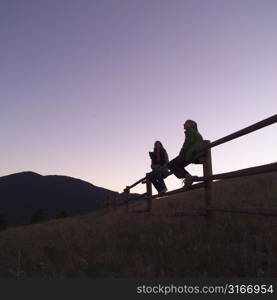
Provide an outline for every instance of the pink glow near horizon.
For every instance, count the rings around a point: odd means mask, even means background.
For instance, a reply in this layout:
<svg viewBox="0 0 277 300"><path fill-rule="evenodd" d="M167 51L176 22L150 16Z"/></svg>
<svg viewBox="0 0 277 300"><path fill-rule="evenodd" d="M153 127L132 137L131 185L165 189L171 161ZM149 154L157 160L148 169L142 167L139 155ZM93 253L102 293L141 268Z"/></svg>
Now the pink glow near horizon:
<svg viewBox="0 0 277 300"><path fill-rule="evenodd" d="M188 118L196 120L205 139L214 140L275 114L277 109L277 33L277 2L272 0L262 1L254 0L162 1L85 1L7 1L3 0L0 5L0 64L0 91L2 131L1 166L0 176L30 170L44 175L57 174L76 177L106 188L119 191L142 177L150 168L148 152L152 150L154 141L161 139L171 159L177 155L184 140L183 123ZM213 149L213 168L216 173L248 167L276 161L276 124ZM165 181L170 189L180 187L180 181L172 176ZM201 166L190 166L188 170L197 175L202 174ZM144 191L145 185L136 191Z"/></svg>

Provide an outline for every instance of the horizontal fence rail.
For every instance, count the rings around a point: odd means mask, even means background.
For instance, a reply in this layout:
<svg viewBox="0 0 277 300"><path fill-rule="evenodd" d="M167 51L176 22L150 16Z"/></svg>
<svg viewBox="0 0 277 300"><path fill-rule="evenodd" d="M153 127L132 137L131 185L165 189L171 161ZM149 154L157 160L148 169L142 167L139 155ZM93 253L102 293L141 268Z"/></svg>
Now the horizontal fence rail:
<svg viewBox="0 0 277 300"><path fill-rule="evenodd" d="M245 135L258 130L264 127L277 123L277 114L274 115L257 123L256 123L243 129L228 135L202 147L202 148L199 153L194 156L191 160L187 162L186 166L194 162L194 161L202 156L204 151L227 142Z"/></svg>
<svg viewBox="0 0 277 300"><path fill-rule="evenodd" d="M235 213L248 214L255 215L268 216L272 216L276 217L277 215L277 209L273 209L257 208L231 208L215 206L212 206L204 209L217 212Z"/></svg>
<svg viewBox="0 0 277 300"><path fill-rule="evenodd" d="M205 207L199 208L198 211L194 210L176 213L173 215L178 216L192 215L197 216L206 216L209 221L212 212L217 212L242 213L255 215L272 216L277 216L277 210L260 208L229 208L216 206L212 206L212 182L215 180L234 178L243 176L247 176L277 171L277 162L260 166L257 166L243 169L219 174L212 174L211 148L225 143L253 132L275 123L277 123L277 113L275 115L221 138L212 142L208 141L204 141L204 145L198 153L189 161L183 166L185 167L191 163L202 164L204 176L199 177L195 176L193 177L193 181L198 183L194 184L188 189L185 187L167 192L166 196L172 195L195 189L201 188L205 188ZM152 187L151 183L146 176L131 185L126 187L123 193L119 194L117 197L124 195L125 199L126 211L129 211L129 202L141 199L147 199L147 209L139 212L150 212L152 209L152 199L159 197L159 195L152 195ZM141 183L146 183L146 193L130 198L130 189ZM171 214L157 214L160 215L165 215L172 216ZM168 175L169 177L172 173L171 171ZM202 162L198 162L200 158Z"/></svg>
<svg viewBox="0 0 277 300"><path fill-rule="evenodd" d="M201 207L193 209L186 209L183 211L176 212L172 213L152 213L151 216L173 217L180 216L207 216L207 215L206 211L215 212L235 213L246 214L264 216L269 216L276 217L277 215L277 209L257 208L250 207L244 208L237 208L227 207L215 206L212 206L208 207Z"/></svg>
<svg viewBox="0 0 277 300"><path fill-rule="evenodd" d="M273 124L277 122L277 114L274 115L268 118L254 124L238 131L229 135L226 136L211 143L210 144L210 145L205 147L206 149L214 147L227 142L245 135L258 130L265 127Z"/></svg>
<svg viewBox="0 0 277 300"><path fill-rule="evenodd" d="M130 189L134 187L140 183L141 183L147 178L145 177L141 179L136 182L130 186L126 187Z"/></svg>
<svg viewBox="0 0 277 300"><path fill-rule="evenodd" d="M259 174L277 171L277 163L273 163L271 164L258 166L239 170L224 173L212 175L213 176L208 176L198 177L194 179L195 182L200 181L214 180L221 179L226 179L239 177Z"/></svg>

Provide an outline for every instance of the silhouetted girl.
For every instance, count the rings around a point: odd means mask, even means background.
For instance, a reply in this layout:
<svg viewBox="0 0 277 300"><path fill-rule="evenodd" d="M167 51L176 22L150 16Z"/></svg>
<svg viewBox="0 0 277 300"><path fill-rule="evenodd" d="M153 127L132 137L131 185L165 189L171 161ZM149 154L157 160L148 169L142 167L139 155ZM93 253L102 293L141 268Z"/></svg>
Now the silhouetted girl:
<svg viewBox="0 0 277 300"><path fill-rule="evenodd" d="M164 182L164 178L167 177L168 173L167 162L168 164L168 155L161 142L157 140L154 144L154 151L149 153L151 160L151 164L152 172L147 174L147 178L149 178L160 195L165 193L167 190L166 186Z"/></svg>
<svg viewBox="0 0 277 300"><path fill-rule="evenodd" d="M168 167L170 171L172 171L174 175L178 178L185 178L186 187L190 187L193 181L193 179L189 172L184 169L185 166L201 148L203 145L203 139L201 135L198 131L197 124L194 120L188 120L184 123L185 135L185 140L183 145L178 156L168 163ZM199 163L197 160L195 163Z"/></svg>

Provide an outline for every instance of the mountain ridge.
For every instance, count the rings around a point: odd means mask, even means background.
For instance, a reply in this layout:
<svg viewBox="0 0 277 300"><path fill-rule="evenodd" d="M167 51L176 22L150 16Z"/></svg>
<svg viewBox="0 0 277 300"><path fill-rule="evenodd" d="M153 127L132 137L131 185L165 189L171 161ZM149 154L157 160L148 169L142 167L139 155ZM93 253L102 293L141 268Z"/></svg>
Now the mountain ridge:
<svg viewBox="0 0 277 300"><path fill-rule="evenodd" d="M66 211L70 216L74 216L96 210L104 207L106 198L117 192L100 187L94 185L80 179L63 175L43 175L30 171L24 171L7 175L0 177L0 196L1 200L0 207L0 214L5 216L8 225L20 225L29 224L30 216L39 208L43 209L50 219L54 218L61 211Z"/></svg>

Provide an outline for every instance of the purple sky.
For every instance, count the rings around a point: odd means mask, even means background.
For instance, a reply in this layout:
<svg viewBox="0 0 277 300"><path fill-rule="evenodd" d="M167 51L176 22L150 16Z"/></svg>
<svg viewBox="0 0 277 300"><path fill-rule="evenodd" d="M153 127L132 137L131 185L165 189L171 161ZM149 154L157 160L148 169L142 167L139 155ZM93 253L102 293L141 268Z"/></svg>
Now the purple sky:
<svg viewBox="0 0 277 300"><path fill-rule="evenodd" d="M183 123L188 118L195 119L204 138L214 140L275 114L277 109L277 0L267 0L99 0L0 0L0 56L1 146L0 150L1 166L0 176L27 170L37 172L43 175L56 174L76 177L110 189L119 191L141 178L150 167L148 151L152 151L154 140L162 140L171 160L177 155L184 140ZM213 149L213 168L216 173L277 161L276 124ZM170 189L180 187L180 181L172 176L165 181ZM191 166L187 169L197 176L203 174L200 166ZM145 185L136 190L143 192Z"/></svg>

